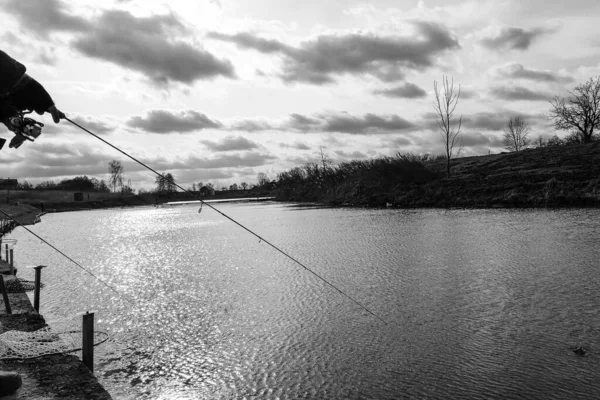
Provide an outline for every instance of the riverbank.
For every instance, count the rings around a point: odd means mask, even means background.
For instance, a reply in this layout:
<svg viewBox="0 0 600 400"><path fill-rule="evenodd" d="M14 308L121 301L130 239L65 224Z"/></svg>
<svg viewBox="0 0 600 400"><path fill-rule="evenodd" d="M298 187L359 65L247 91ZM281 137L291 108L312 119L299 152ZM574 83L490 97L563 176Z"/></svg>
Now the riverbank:
<svg viewBox="0 0 600 400"><path fill-rule="evenodd" d="M20 223L24 225L30 225L36 223L39 219L41 212L39 209L27 204L0 204L0 210L16 220ZM5 219L9 219L7 216L0 212L0 220Z"/></svg>
<svg viewBox="0 0 600 400"><path fill-rule="evenodd" d="M96 378L77 356L66 354L55 354L32 359L18 360L0 360L0 371L16 371L21 375L23 384L15 393L0 397L0 399L53 399L57 398L102 400L111 399L110 395L99 383ZM0 334L10 331L32 332L47 326L43 317L36 312L24 290L15 292L11 291L7 294L12 313L7 315L3 299L0 296ZM10 275L8 264L5 260L0 260L0 272L8 286L17 277Z"/></svg>
<svg viewBox="0 0 600 400"><path fill-rule="evenodd" d="M375 175L362 171L360 175L352 175L327 183L306 181L286 187L280 187L275 199L282 201L313 202L335 205L382 207L389 206L404 208L429 207L465 207L469 208L520 207L600 207L600 141L588 144L576 144L554 147L546 147L515 152L473 157L466 157L452 160L450 177L445 176L445 160L428 161L423 163L405 162L413 170L403 175L396 170L403 165L388 164L397 169L390 173L380 169Z"/></svg>
<svg viewBox="0 0 600 400"><path fill-rule="evenodd" d="M35 223L38 219L39 214L43 212L55 212L78 211L112 208L119 208L143 206L149 206L179 202L191 202L203 200L208 202L231 201L248 198L264 198L273 196L271 190L260 190L250 191L246 190L230 191L217 191L215 195L205 196L195 193L177 192L158 196L154 193L146 193L139 195L124 195L116 193L102 193L94 192L86 193L81 201L75 201L71 191L12 190L10 197L10 203L0 204L0 208L25 225ZM7 217L0 215L0 220Z"/></svg>

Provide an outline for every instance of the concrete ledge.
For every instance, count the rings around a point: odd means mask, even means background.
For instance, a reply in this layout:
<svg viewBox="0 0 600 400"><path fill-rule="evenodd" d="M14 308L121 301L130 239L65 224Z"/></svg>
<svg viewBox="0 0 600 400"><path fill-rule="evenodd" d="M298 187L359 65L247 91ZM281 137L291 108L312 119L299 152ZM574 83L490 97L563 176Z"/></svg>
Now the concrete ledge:
<svg viewBox="0 0 600 400"><path fill-rule="evenodd" d="M0 370L7 371L16 371L22 376L23 386L13 394L5 396L0 396L0 400L17 399L54 399L58 398L103 400L112 398L109 394L100 384L96 378L77 356L66 354L58 354L23 360L0 360ZM34 331L47 326L43 317L35 311L25 291L14 293L8 293L9 300L12 310L11 316L6 314L3 299L0 295L0 333L10 330L16 330L26 332ZM0 263L0 273L4 271L8 272L8 265L3 259ZM16 277L4 274L5 281L15 279Z"/></svg>

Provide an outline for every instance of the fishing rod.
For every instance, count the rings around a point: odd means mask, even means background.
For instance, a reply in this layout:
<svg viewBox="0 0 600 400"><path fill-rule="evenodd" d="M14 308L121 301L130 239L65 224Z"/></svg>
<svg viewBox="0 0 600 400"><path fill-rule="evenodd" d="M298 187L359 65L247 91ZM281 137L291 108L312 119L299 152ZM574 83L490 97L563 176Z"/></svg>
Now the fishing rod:
<svg viewBox="0 0 600 400"><path fill-rule="evenodd" d="M294 262L342 295L367 312L371 315L387 325L387 322L365 306L337 287L332 283L284 251L253 231L203 200L198 196L179 185L173 182L174 186L189 194L200 201L201 205L205 205L219 214L232 222L267 244L280 253ZM63 116L67 121L106 144L160 177L165 179L164 175L161 174L155 170L109 142L68 118L69 117Z"/></svg>

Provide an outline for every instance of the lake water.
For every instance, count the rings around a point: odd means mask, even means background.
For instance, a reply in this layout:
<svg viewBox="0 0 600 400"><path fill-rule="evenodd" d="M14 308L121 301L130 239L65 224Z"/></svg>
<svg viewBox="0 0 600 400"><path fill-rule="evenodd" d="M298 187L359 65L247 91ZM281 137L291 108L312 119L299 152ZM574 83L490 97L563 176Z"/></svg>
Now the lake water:
<svg viewBox="0 0 600 400"><path fill-rule="evenodd" d="M41 313L50 321L94 310L98 328L111 334L110 340L96 348L95 375L115 398L123 399L388 399L411 398L452 399L568 398L597 399L600 395L600 210L383 210L304 208L273 203L219 204L215 207L271 241L385 320L386 325L281 254L205 206L200 214L197 206L121 209L51 214L30 229L56 246L107 284L101 283L19 227L11 236L19 241L14 253L21 277L33 279L33 272L24 265L44 265ZM572 350L579 345L589 350L584 357L575 355Z"/></svg>

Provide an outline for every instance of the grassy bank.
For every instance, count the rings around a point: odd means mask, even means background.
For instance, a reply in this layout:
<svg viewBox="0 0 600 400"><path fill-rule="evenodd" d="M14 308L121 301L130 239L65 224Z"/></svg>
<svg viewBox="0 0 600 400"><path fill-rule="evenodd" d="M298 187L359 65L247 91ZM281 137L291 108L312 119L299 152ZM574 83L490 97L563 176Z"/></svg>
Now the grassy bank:
<svg viewBox="0 0 600 400"><path fill-rule="evenodd" d="M600 206L600 142L586 144L578 144L530 149L519 152L473 157L460 158L452 161L451 176L445 176L445 160L430 160L420 161L415 157L402 156L359 162L344 163L328 171L321 168L320 174L308 169L280 175L277 199L285 201L303 201L318 202L336 205L370 206L425 207L543 207Z"/></svg>

